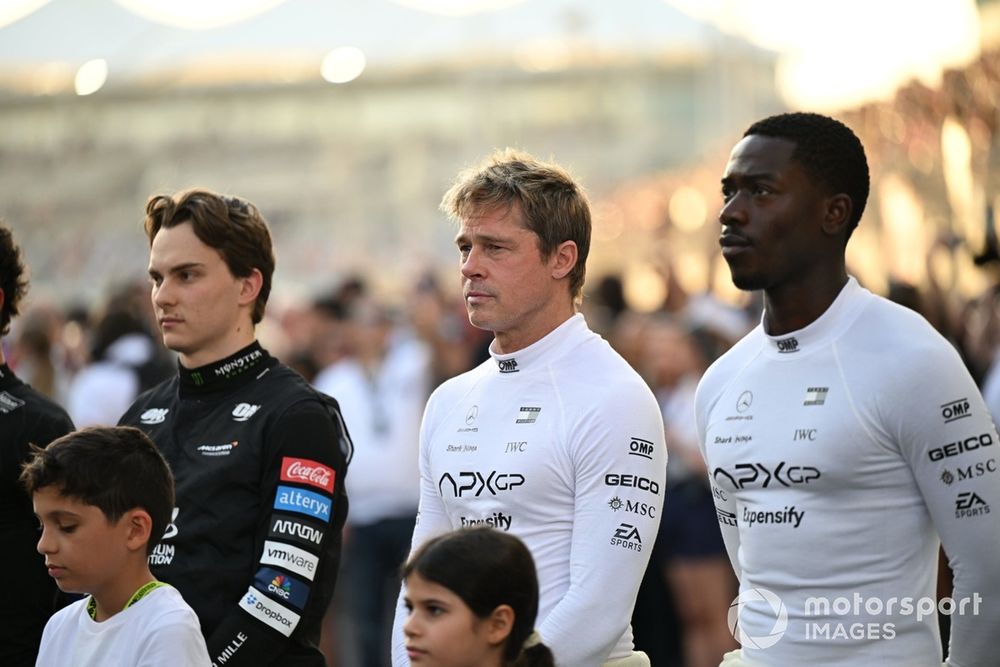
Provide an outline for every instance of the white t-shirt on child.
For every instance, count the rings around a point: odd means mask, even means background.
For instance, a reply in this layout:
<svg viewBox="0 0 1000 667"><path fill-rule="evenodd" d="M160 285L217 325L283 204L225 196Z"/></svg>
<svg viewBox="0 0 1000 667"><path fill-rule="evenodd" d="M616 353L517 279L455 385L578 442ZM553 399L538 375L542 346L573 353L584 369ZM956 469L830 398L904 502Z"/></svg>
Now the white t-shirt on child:
<svg viewBox="0 0 1000 667"><path fill-rule="evenodd" d="M163 586L151 591L136 603L102 622L96 622L88 614L86 608L89 597L67 606L51 617L44 629L36 667L94 667L112 665L127 667L210 667L211 663L197 617L175 588Z"/></svg>

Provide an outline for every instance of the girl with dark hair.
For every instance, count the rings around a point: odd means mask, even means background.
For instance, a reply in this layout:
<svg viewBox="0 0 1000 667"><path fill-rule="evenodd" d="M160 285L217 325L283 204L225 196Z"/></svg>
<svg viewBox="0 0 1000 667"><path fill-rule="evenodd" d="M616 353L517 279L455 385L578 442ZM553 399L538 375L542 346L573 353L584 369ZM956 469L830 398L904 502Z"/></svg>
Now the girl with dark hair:
<svg viewBox="0 0 1000 667"><path fill-rule="evenodd" d="M534 562L528 548L516 537L485 526L445 534L423 544L404 566L402 574L406 584L405 602L409 613L403 627L408 655L412 664L424 667L555 667L552 655L533 628L538 609L538 584Z"/></svg>

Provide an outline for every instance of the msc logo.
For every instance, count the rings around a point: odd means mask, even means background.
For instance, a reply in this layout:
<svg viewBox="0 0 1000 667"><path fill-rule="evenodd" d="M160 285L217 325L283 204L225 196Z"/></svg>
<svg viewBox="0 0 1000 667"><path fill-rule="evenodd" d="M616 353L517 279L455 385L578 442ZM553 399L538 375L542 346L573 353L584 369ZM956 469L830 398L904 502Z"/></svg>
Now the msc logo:
<svg viewBox="0 0 1000 667"><path fill-rule="evenodd" d="M762 464L758 463L746 463L736 464L732 474L720 467L713 470L713 478L718 484L720 475L729 480L733 487L740 489L757 484L762 488L767 488L772 480L775 480L783 486L788 487L794 484L806 484L821 477L819 469L811 466L791 466L785 467L786 463L783 461L772 471Z"/></svg>
<svg viewBox="0 0 1000 667"><path fill-rule="evenodd" d="M955 468L955 473L948 469L945 469L940 478L945 484L950 485L955 481L966 481L997 472L996 458L992 458L988 460L964 467L959 467Z"/></svg>
<svg viewBox="0 0 1000 667"><path fill-rule="evenodd" d="M658 495L660 490L660 486L657 482L644 477L628 474L620 474L610 473L605 475L605 484L608 486L617 486L635 488Z"/></svg>
<svg viewBox="0 0 1000 667"><path fill-rule="evenodd" d="M151 408L144 411L140 417L140 422L144 424L156 424L164 422L169 410L168 408Z"/></svg>
<svg viewBox="0 0 1000 667"><path fill-rule="evenodd" d="M508 360L501 360L498 362L499 368L500 373L513 373L518 372L518 365L516 359L510 359Z"/></svg>
<svg viewBox="0 0 1000 667"><path fill-rule="evenodd" d="M234 407L232 414L233 420L239 422L246 422L260 409L261 405L254 405L246 403L240 403Z"/></svg>
<svg viewBox="0 0 1000 667"><path fill-rule="evenodd" d="M460 472L457 477L464 482L460 485L450 473L444 473L439 480L439 492L441 496L445 496L446 483L453 497L465 497L472 496L479 497L484 491L488 491L491 495L496 495L500 492L509 491L524 484L525 477L517 473L500 473L492 470L485 479L482 473L476 472Z"/></svg>
<svg viewBox="0 0 1000 667"><path fill-rule="evenodd" d="M956 501L956 518L966 518L972 516L986 515L990 513L990 507L978 494L971 492L963 492L958 494Z"/></svg>
<svg viewBox="0 0 1000 667"><path fill-rule="evenodd" d="M793 353L798 351L799 347L799 343L795 337L788 337L790 338L782 339L777 341L777 348L780 353Z"/></svg>
<svg viewBox="0 0 1000 667"><path fill-rule="evenodd" d="M647 440L636 437L632 437L630 440L629 449L629 455L638 456L651 460L654 450L654 446L652 442Z"/></svg>
<svg viewBox="0 0 1000 667"><path fill-rule="evenodd" d="M959 419L971 416L970 405L967 398L962 398L951 402L941 405L941 415L945 423L949 423Z"/></svg>
<svg viewBox="0 0 1000 667"><path fill-rule="evenodd" d="M928 455L931 461L938 461L948 457L956 456L965 452L971 451L985 447L991 446L995 443L992 434L988 432L979 435L970 437L964 440L957 441L929 450Z"/></svg>
<svg viewBox="0 0 1000 667"><path fill-rule="evenodd" d="M629 500L623 501L617 495L608 501L608 505L613 511L617 512L623 509L628 512L641 516L647 516L652 518L656 518L656 506Z"/></svg>

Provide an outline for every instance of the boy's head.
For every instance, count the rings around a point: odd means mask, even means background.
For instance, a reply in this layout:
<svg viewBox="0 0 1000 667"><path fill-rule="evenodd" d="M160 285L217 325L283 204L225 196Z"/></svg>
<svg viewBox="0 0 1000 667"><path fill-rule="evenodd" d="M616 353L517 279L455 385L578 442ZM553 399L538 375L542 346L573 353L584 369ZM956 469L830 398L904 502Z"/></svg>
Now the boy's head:
<svg viewBox="0 0 1000 667"><path fill-rule="evenodd" d="M62 498L76 505L91 506L99 509L109 524L118 524L127 514L139 512L148 515L149 532L145 548L147 556L161 539L169 523L174 503L174 480L168 465L151 440L141 431L132 427L93 427L71 433L54 441L44 449L36 448L32 459L24 465L20 478L28 493L36 499L36 512L43 523L43 534L46 529L45 518L38 510L37 501L40 494L46 499ZM70 522L53 524L62 533Z"/></svg>

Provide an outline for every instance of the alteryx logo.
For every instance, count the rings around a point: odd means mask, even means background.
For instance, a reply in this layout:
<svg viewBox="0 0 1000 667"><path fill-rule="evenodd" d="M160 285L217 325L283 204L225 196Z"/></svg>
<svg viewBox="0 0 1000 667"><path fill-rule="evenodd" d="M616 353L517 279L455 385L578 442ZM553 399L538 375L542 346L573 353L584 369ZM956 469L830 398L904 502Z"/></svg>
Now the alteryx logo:
<svg viewBox="0 0 1000 667"><path fill-rule="evenodd" d="M329 522L332 508L332 500L320 494L305 490L282 485L277 488L274 504L275 509L297 513Z"/></svg>

